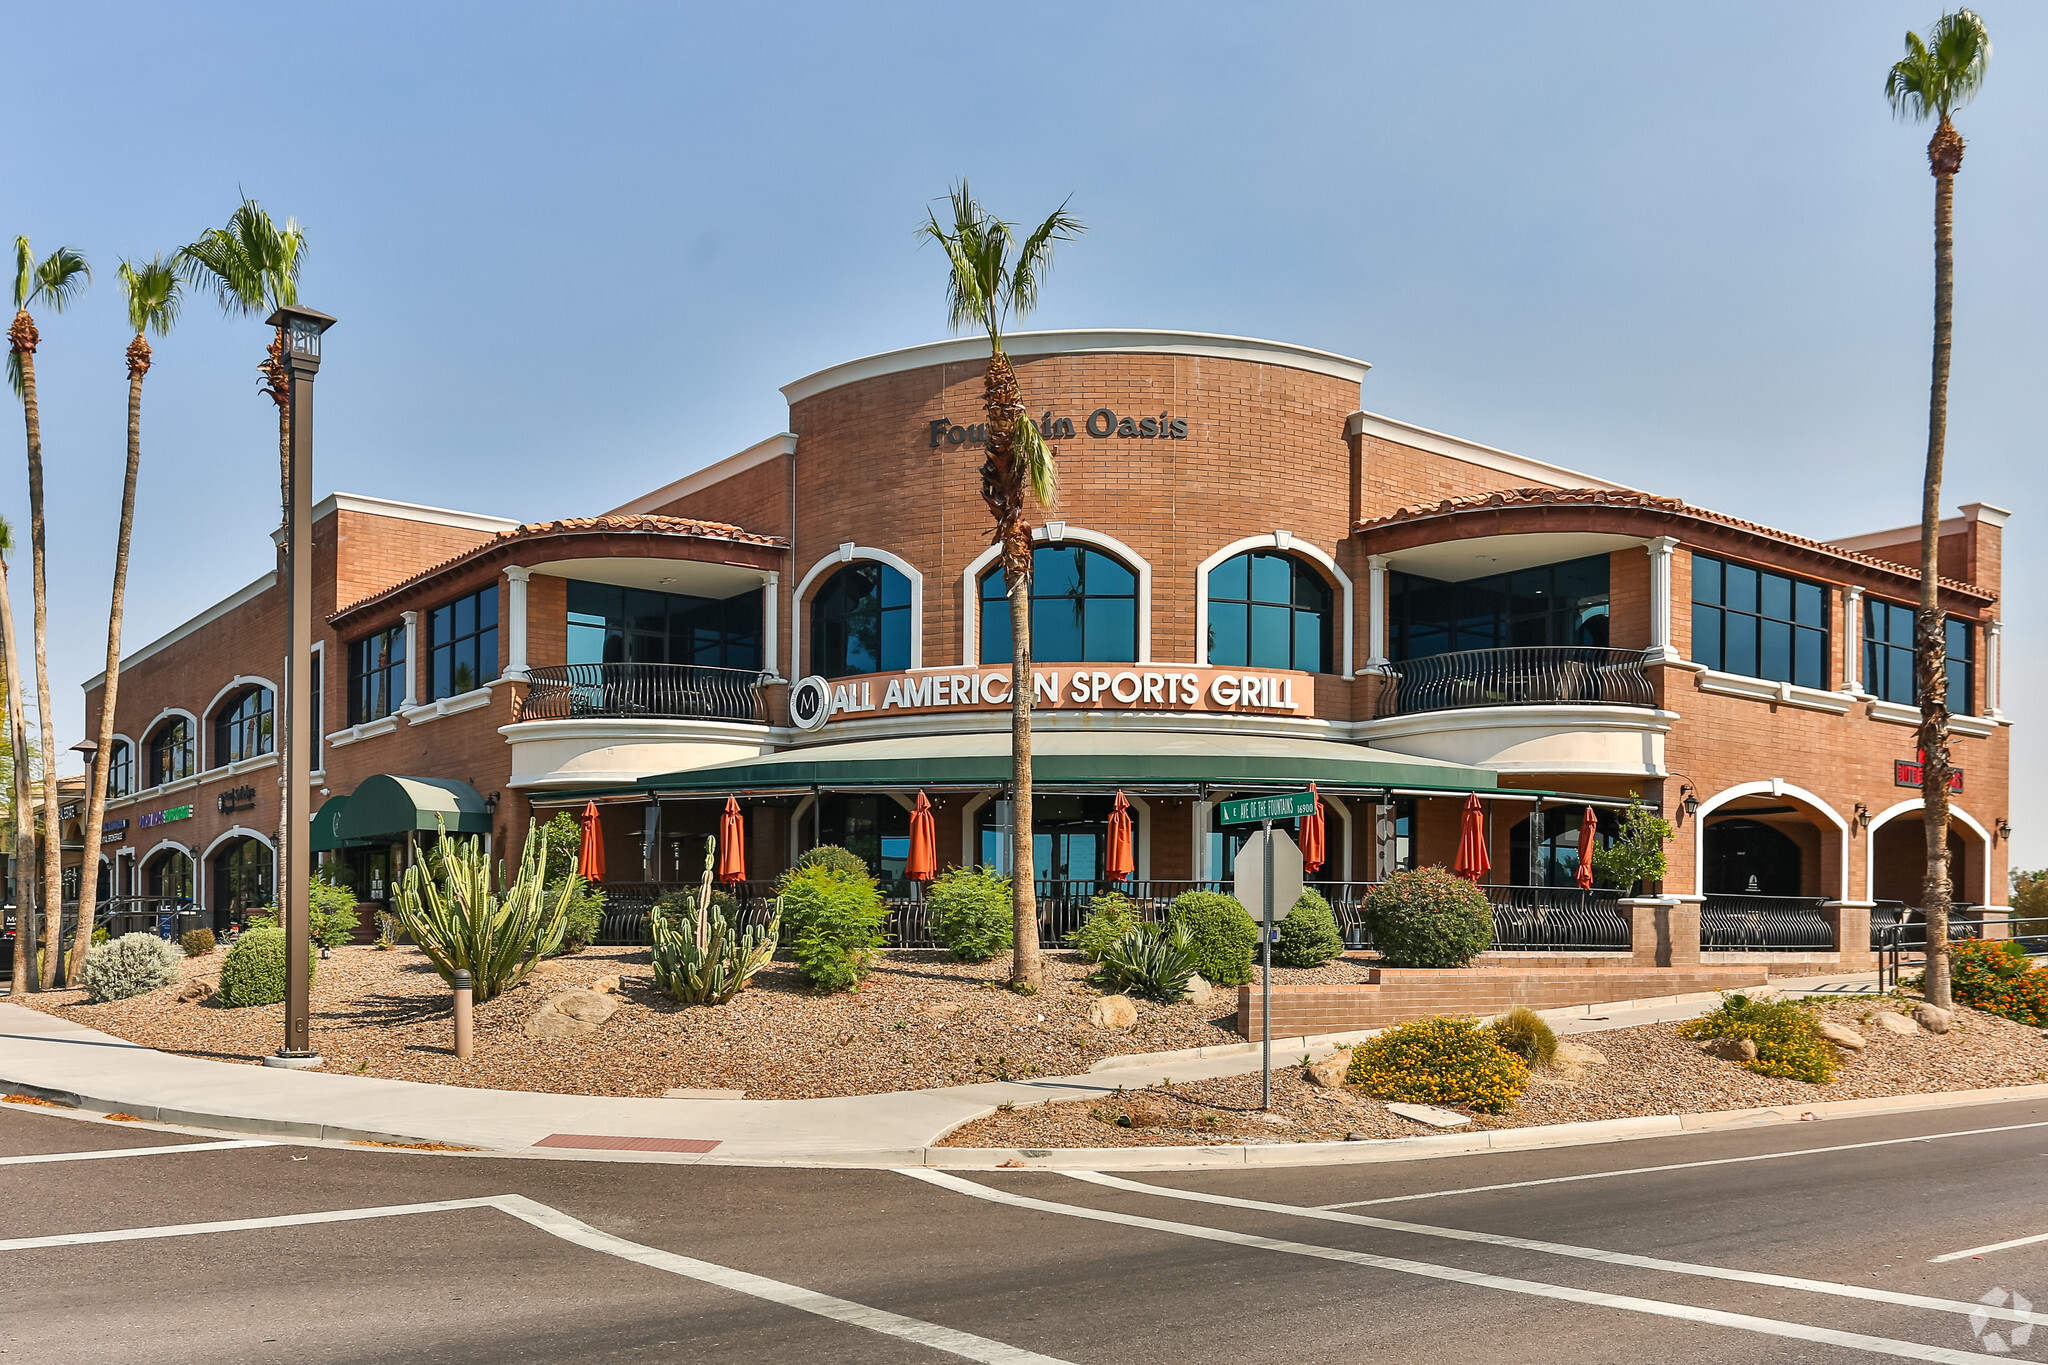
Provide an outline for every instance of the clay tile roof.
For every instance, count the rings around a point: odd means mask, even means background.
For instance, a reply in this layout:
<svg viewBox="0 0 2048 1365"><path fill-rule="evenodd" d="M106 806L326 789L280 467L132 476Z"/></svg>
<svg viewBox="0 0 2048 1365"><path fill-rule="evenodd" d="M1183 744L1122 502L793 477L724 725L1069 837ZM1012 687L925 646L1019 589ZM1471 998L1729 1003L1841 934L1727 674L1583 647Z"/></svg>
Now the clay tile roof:
<svg viewBox="0 0 2048 1365"><path fill-rule="evenodd" d="M1704 508L1688 505L1681 499L1622 489L1520 487L1450 498L1404 507L1381 517L1356 522L1354 532L1444 515L1495 508L1558 505L1595 505L1643 509L1696 519L1739 530L1839 559L1918 579L1918 569ZM1945 587L1995 601L1997 594L1978 585L1944 577L1938 581Z"/></svg>

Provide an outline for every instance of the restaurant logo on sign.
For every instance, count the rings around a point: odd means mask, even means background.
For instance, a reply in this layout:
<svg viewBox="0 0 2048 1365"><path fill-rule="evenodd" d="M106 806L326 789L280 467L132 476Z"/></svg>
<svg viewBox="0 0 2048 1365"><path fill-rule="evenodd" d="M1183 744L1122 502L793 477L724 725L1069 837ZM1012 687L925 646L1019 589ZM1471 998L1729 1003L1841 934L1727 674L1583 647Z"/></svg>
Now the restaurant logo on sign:
<svg viewBox="0 0 2048 1365"><path fill-rule="evenodd" d="M1924 769L1925 751L1919 749L1914 760L1896 760L1894 764L1894 786L1914 788L1923 787L1925 780ZM1948 785L1952 792L1961 793L1964 789L1964 770L1951 768Z"/></svg>
<svg viewBox="0 0 2048 1365"><path fill-rule="evenodd" d="M255 809L256 801L256 789L252 786L246 785L227 790L219 795L218 802L219 813L228 814Z"/></svg>
<svg viewBox="0 0 2048 1365"><path fill-rule="evenodd" d="M190 818L193 814L193 805L187 804L182 806L145 814L141 817L138 823L140 828L150 828Z"/></svg>
<svg viewBox="0 0 2048 1365"><path fill-rule="evenodd" d="M1244 672L1226 669L1136 666L1110 669L1089 668L1034 670L1035 710L1097 710L1314 715L1314 678L1308 674ZM1007 668L952 672L933 670L867 676L834 683L804 679L818 689L805 703L813 706L824 688L829 688L825 719L864 714L915 714L1007 708L1011 705L1011 672ZM792 710L799 711L793 694Z"/></svg>

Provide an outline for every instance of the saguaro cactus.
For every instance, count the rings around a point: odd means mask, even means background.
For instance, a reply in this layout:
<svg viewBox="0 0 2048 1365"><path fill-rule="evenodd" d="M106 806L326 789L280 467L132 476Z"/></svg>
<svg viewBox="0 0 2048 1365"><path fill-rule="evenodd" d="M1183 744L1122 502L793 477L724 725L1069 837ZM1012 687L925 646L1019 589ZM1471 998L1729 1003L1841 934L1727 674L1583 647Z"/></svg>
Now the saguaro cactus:
<svg viewBox="0 0 2048 1365"><path fill-rule="evenodd" d="M671 916L656 912L651 918L654 975L657 986L686 1004L724 1004L741 992L752 978L772 958L779 928L779 911L766 926L747 928L713 905L715 840L707 837L705 866L692 911Z"/></svg>
<svg viewBox="0 0 2048 1365"><path fill-rule="evenodd" d="M471 973L474 1002L481 1004L524 979L538 959L560 948L568 904L581 882L570 875L551 891L544 887L544 843L531 825L516 876L507 882L502 862L498 870L499 893L491 892L491 867L478 839L447 839L443 825L441 839L427 857L408 868L396 901L397 918L412 941L420 947L446 982L458 968Z"/></svg>

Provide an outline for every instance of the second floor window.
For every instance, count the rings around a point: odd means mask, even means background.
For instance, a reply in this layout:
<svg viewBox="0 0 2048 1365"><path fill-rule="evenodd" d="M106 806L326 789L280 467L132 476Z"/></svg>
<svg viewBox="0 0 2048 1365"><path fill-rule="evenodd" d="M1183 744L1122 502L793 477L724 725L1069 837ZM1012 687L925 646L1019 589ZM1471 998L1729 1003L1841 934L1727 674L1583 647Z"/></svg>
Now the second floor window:
<svg viewBox="0 0 2048 1365"><path fill-rule="evenodd" d="M167 721L156 731L149 744L150 785L154 787L191 776L195 768L194 740L189 721L180 716Z"/></svg>
<svg viewBox="0 0 2048 1365"><path fill-rule="evenodd" d="M1331 590L1317 574L1292 557L1273 551L1252 551L1229 558L1209 572L1207 590L1209 595L1208 662L1213 665L1284 669L1314 672L1331 672Z"/></svg>
<svg viewBox="0 0 2048 1365"><path fill-rule="evenodd" d="M498 592L495 583L427 613L428 701L448 697L479 688L498 676Z"/></svg>
<svg viewBox="0 0 2048 1365"><path fill-rule="evenodd" d="M689 665L757 670L761 659L762 591L757 588L722 600L569 579L567 587L567 662L572 665L633 663Z"/></svg>
<svg viewBox="0 0 2048 1365"><path fill-rule="evenodd" d="M403 626L395 626L375 635L349 643L348 725L357 725L393 714L405 699L405 634Z"/></svg>
<svg viewBox="0 0 2048 1365"><path fill-rule="evenodd" d="M911 592L909 579L891 566L876 561L849 564L833 574L812 601L810 670L828 678L857 674L906 670L910 665Z"/></svg>
<svg viewBox="0 0 2048 1365"><path fill-rule="evenodd" d="M1903 705L1917 705L1914 677L1914 632L1916 613L1913 607L1867 598L1864 603L1863 686L1879 699ZM1945 621L1945 654L1948 710L1954 714L1973 714L1973 688L1974 632L1969 622L1951 618Z"/></svg>
<svg viewBox="0 0 2048 1365"><path fill-rule="evenodd" d="M1389 656L1402 661L1481 649L1571 646L1604 647L1610 642L1610 560L1605 554L1453 581L1397 571L1389 574Z"/></svg>
<svg viewBox="0 0 2048 1365"><path fill-rule="evenodd" d="M1693 659L1710 669L1818 689L1827 688L1827 630L1825 592L1820 585L1744 565L1696 554L1692 555Z"/></svg>
<svg viewBox="0 0 2048 1365"><path fill-rule="evenodd" d="M111 798L127 796L134 791L135 759L133 746L126 740L118 739L113 742L107 768L107 795Z"/></svg>
<svg viewBox="0 0 2048 1365"><path fill-rule="evenodd" d="M274 752L274 728L275 706L274 695L268 688L250 688L216 713L213 756L216 767Z"/></svg>
<svg viewBox="0 0 2048 1365"><path fill-rule="evenodd" d="M1034 550L1031 592L1032 655L1035 663L1137 661L1137 578L1131 569L1107 555L1078 545L1041 545ZM1004 571L1000 567L985 575L981 583L980 662L987 664L1008 663L1012 657L1011 614Z"/></svg>

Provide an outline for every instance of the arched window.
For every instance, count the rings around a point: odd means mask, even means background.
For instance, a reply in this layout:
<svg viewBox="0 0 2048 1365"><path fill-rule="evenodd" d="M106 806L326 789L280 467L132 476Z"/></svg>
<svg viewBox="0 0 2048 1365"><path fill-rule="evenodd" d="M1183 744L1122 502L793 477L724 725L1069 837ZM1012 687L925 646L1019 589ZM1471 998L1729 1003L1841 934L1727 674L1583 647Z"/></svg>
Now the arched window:
<svg viewBox="0 0 2048 1365"><path fill-rule="evenodd" d="M112 744L107 766L107 794L109 798L125 797L134 791L135 759L133 746L126 739L115 739Z"/></svg>
<svg viewBox="0 0 2048 1365"><path fill-rule="evenodd" d="M191 856L181 849L165 849L150 861L145 869L146 894L152 899L177 903L190 903L194 887L193 864Z"/></svg>
<svg viewBox="0 0 2048 1365"><path fill-rule="evenodd" d="M216 712L214 732L214 765L219 766L274 752L274 695L268 688L254 687L243 692Z"/></svg>
<svg viewBox="0 0 2048 1365"><path fill-rule="evenodd" d="M1208 572L1208 661L1211 665L1287 669L1314 672L1332 672L1332 591L1322 577L1294 557L1272 550L1253 550L1233 556Z"/></svg>
<svg viewBox="0 0 2048 1365"><path fill-rule="evenodd" d="M850 563L832 574L812 600L810 670L827 678L858 674L904 670L910 668L911 586L908 577L889 565L871 560Z"/></svg>
<svg viewBox="0 0 2048 1365"><path fill-rule="evenodd" d="M1137 661L1137 575L1116 559L1082 545L1042 545L1034 549L1031 618L1033 660L1037 663ZM998 566L981 579L980 661L987 664L1006 663L1012 659L1011 618L1005 573Z"/></svg>
<svg viewBox="0 0 2048 1365"><path fill-rule="evenodd" d="M271 850L256 838L242 837L225 844L213 857L209 877L216 930L224 929L231 923L244 923L252 910L261 910L273 901L273 859Z"/></svg>
<svg viewBox="0 0 2048 1365"><path fill-rule="evenodd" d="M177 716L168 719L157 729L149 742L150 783L152 787L191 776L195 768L194 739L189 721L185 717Z"/></svg>

